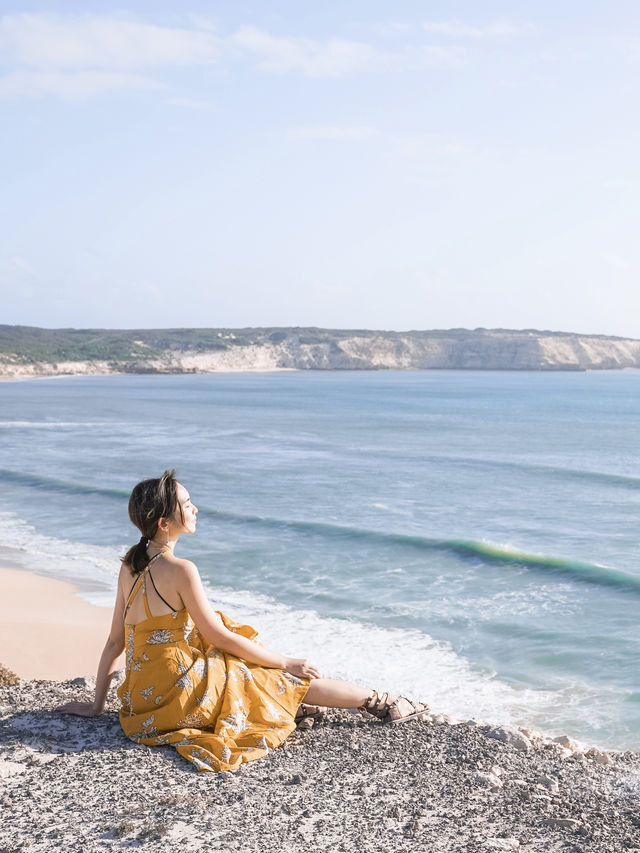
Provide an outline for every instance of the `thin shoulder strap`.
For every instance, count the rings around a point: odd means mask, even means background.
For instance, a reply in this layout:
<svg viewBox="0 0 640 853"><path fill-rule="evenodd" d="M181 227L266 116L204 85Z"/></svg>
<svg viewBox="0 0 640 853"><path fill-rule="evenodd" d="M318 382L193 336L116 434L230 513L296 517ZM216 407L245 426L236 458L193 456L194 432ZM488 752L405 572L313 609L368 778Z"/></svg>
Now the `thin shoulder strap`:
<svg viewBox="0 0 640 853"><path fill-rule="evenodd" d="M139 591L142 585L143 590L143 601L146 614L148 618L153 618L149 608L146 590L146 574L151 564L162 555L161 551L150 559L145 569L140 572L133 584L126 603L124 614L125 617L129 608L133 602ZM139 583L142 577L143 583ZM151 579L155 590L155 584Z"/></svg>
<svg viewBox="0 0 640 853"><path fill-rule="evenodd" d="M149 569L148 573L152 583L154 589L157 594L166 605L171 609L173 613L179 612L174 609L158 591L152 576L150 569Z"/></svg>
<svg viewBox="0 0 640 853"><path fill-rule="evenodd" d="M124 614L125 618L129 608L133 602L139 591L141 587L140 581L144 575L144 571L138 575L131 588L125 607Z"/></svg>

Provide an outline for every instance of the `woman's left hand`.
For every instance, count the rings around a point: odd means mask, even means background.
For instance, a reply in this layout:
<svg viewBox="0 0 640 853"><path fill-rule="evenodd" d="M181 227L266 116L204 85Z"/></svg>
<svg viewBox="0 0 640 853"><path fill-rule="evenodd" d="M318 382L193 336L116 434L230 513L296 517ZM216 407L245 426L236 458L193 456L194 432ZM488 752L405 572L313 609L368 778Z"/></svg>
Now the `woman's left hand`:
<svg viewBox="0 0 640 853"><path fill-rule="evenodd" d="M318 678L321 677L320 672L315 666L305 659L287 658L286 671L295 676L300 677Z"/></svg>
<svg viewBox="0 0 640 853"><path fill-rule="evenodd" d="M89 717L99 716L101 712L94 707L93 703L87 702L71 701L53 709L59 712L72 714Z"/></svg>

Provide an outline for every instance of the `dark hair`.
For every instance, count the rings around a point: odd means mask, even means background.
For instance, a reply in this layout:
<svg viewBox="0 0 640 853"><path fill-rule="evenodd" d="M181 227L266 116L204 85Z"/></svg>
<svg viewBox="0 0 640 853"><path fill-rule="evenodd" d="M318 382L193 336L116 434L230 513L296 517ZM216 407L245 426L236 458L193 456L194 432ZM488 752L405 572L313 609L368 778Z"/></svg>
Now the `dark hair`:
<svg viewBox="0 0 640 853"><path fill-rule="evenodd" d="M175 477L176 471L172 469L164 472L160 478L149 479L139 482L133 489L129 500L128 509L130 520L140 531L142 535L140 541L129 549L121 560L131 568L134 574L138 574L144 570L148 564L147 546L150 540L154 538L158 529L158 523L161 518L170 518L178 508L180 518L184 521L183 511L177 496L177 481Z"/></svg>

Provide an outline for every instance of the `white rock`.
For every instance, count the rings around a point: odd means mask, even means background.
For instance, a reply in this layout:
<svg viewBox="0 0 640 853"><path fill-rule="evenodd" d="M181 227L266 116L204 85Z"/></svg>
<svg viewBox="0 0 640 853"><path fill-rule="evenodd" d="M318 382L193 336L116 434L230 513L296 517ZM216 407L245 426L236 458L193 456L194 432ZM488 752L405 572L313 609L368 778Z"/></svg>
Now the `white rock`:
<svg viewBox="0 0 640 853"><path fill-rule="evenodd" d="M91 677L80 676L75 678L71 680L71 684L77 687L85 689L95 689L95 678Z"/></svg>
<svg viewBox="0 0 640 853"><path fill-rule="evenodd" d="M562 735L553 739L553 742L558 744L571 751L571 752L575 752L580 750L580 745L573 739L566 735Z"/></svg>
<svg viewBox="0 0 640 853"><path fill-rule="evenodd" d="M30 758L29 763L33 765L40 766L50 763L55 760L59 756L57 754L45 752L39 753L35 752Z"/></svg>
<svg viewBox="0 0 640 853"><path fill-rule="evenodd" d="M516 851L520 849L520 842L515 837L511 837L507 838L489 838L484 841L484 845L490 849L505 851Z"/></svg>
<svg viewBox="0 0 640 853"><path fill-rule="evenodd" d="M532 745L529 739L521 732L517 729L506 726L487 726L482 729L485 736L510 745L520 751L528 752L532 749Z"/></svg>
<svg viewBox="0 0 640 853"><path fill-rule="evenodd" d="M549 818L541 822L541 825L556 828L576 830L582 826L581 821L569 818Z"/></svg>
<svg viewBox="0 0 640 853"><path fill-rule="evenodd" d="M564 760L572 757L574 753L571 750L564 747L557 743L553 742L549 742L548 746L553 752L558 759Z"/></svg>
<svg viewBox="0 0 640 853"><path fill-rule="evenodd" d="M4 779L21 773L25 771L25 765L17 762L2 760L4 761L0 761L0 779Z"/></svg>
<svg viewBox="0 0 640 853"><path fill-rule="evenodd" d="M472 777L474 782L481 787L488 787L497 790L503 787L503 784L500 778L490 773L486 773L478 771Z"/></svg>
<svg viewBox="0 0 640 853"><path fill-rule="evenodd" d="M536 783L549 791L554 794L558 792L559 786L557 780L549 776L541 776L536 779Z"/></svg>
<svg viewBox="0 0 640 853"><path fill-rule="evenodd" d="M613 760L610 754L601 751L595 748L590 748L585 754L586 757L596 761L598 764L605 765L609 765L613 763Z"/></svg>
<svg viewBox="0 0 640 853"><path fill-rule="evenodd" d="M497 777L501 777L503 772L502 768L496 765L494 765L489 772L493 775Z"/></svg>

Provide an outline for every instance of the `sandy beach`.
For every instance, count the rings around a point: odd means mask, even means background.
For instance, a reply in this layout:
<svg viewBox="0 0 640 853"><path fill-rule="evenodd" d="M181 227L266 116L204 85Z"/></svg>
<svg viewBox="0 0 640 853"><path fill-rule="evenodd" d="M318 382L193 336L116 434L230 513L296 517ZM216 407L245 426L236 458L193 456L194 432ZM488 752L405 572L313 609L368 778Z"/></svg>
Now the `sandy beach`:
<svg viewBox="0 0 640 853"><path fill-rule="evenodd" d="M3 615L0 621L0 662L23 679L40 679L63 680L81 676L95 676L101 654L109 632L112 612L110 608L98 607L83 600L77 594L77 587L65 582L13 568L1 568L0 573L0 586L3 591Z"/></svg>

